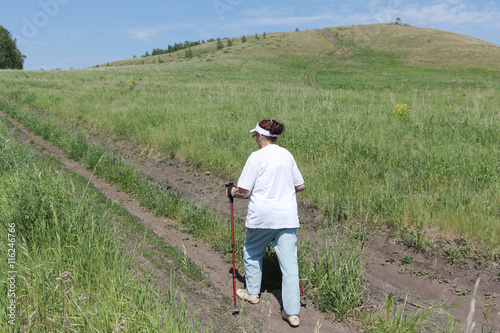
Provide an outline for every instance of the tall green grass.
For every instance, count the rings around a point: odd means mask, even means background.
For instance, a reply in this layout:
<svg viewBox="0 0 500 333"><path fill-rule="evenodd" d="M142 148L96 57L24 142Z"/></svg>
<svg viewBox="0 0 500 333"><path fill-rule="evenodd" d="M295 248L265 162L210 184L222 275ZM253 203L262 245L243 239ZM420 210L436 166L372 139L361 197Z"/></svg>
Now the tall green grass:
<svg viewBox="0 0 500 333"><path fill-rule="evenodd" d="M166 297L147 282L134 260L135 252L122 249L110 220L120 218L109 211L110 207L103 201L102 197L79 178L72 176L51 160L34 156L29 150L11 137L2 120L0 124L0 218L2 222L0 230L4 239L0 244L0 274L3 278L0 282L0 331L5 332L90 331L171 332L197 332L202 329L188 312L183 298L175 292L173 283ZM7 231L15 233L15 258L16 282L15 295L16 317L12 326L7 317L7 308L11 300L7 295L8 289L7 272L13 270L8 264L6 256L8 247L6 239ZM15 231L9 230L15 224Z"/></svg>
<svg viewBox="0 0 500 333"><path fill-rule="evenodd" d="M393 294L391 293L386 296L386 302L382 307L379 313L372 315L370 319L366 320L365 325L366 332L375 333L394 333L405 332L409 333L428 332L442 333L449 332L464 332L453 316L448 314L440 306L434 306L424 309L420 309L413 313L407 313L406 308L407 302L406 298L401 304L395 304ZM440 322L437 326L435 320L436 315L441 318Z"/></svg>
<svg viewBox="0 0 500 333"><path fill-rule="evenodd" d="M363 328L366 333L418 333L423 332L446 333L470 333L474 332L493 333L498 331L498 315L484 314L485 319L481 326L476 327L475 323L469 322L469 318L458 318L456 313L449 313L443 306L435 305L425 308L420 308L415 311L409 311L407 308L408 301L406 297L399 305L395 302L393 293L386 294L386 302L374 313L368 315L363 321Z"/></svg>
<svg viewBox="0 0 500 333"><path fill-rule="evenodd" d="M437 229L444 233L464 236L493 251L500 245L498 212L499 168L500 125L498 117L500 71L468 70L434 70L404 65L398 57L378 51L368 50L331 63L317 72L317 80L322 89L303 87L303 74L315 58L305 57L253 58L236 57L214 58L209 62L200 59L161 65L60 72L6 72L0 79L3 97L65 121L69 128L84 128L90 133L133 142L189 161L198 167L217 171L236 179L249 153L256 149L247 132L259 120L272 117L284 122L286 130L279 143L293 153L311 191L304 192L300 198L338 220L378 221L402 230L419 228L425 231ZM394 113L396 106L406 104L411 111L404 118ZM127 84L133 78L135 85Z"/></svg>
<svg viewBox="0 0 500 333"><path fill-rule="evenodd" d="M340 230L332 231L325 231L321 242L316 249L316 258L310 262L306 267L308 281L314 291L311 296L320 310L333 313L335 319L340 320L359 315L363 304L363 293L367 285L364 269L363 250L364 240L359 238L360 235L349 230Z"/></svg>

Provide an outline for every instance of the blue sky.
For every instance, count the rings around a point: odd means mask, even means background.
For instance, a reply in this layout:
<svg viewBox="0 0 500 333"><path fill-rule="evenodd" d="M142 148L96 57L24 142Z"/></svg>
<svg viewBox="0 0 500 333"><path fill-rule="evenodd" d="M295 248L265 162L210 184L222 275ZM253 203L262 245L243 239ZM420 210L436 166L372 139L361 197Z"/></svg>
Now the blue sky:
<svg viewBox="0 0 500 333"><path fill-rule="evenodd" d="M393 22L399 16L403 22L414 26L440 29L471 36L500 45L500 0L473 1L457 0L422 1L410 0L333 1L323 0L227 0L169 1L145 0L141 1L93 0L0 0L0 24L13 34L22 53L27 56L24 68L29 70L82 68L141 55L155 48L165 48L177 42L204 40L220 37L236 37L258 33L314 29L347 25Z"/></svg>

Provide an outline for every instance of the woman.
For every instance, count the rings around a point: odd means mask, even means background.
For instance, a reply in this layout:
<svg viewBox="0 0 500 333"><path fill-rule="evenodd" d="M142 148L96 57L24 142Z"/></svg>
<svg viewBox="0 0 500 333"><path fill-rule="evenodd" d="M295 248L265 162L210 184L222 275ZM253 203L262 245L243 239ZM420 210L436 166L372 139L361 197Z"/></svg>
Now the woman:
<svg viewBox="0 0 500 333"><path fill-rule="evenodd" d="M246 222L247 231L244 246L244 258L246 289L237 290L238 297L253 304L258 303L261 288L262 268L262 259L266 252L267 245L271 242L277 255L282 274L282 298L283 304L282 317L292 326L299 326L300 294L297 255L297 239L296 234L299 223L296 197L296 193L304 190L305 186L303 178L290 152L276 144L277 138L284 130L284 125L272 119L259 122L255 128L250 131L254 133L255 140L259 149L250 155L239 178L237 187L233 187L232 194L235 198L249 198Z"/></svg>

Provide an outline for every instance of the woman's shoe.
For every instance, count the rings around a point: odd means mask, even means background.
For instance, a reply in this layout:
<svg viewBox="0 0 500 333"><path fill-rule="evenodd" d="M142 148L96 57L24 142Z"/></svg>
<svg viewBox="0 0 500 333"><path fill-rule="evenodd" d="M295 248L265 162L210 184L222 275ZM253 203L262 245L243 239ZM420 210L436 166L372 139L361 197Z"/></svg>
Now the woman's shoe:
<svg viewBox="0 0 500 333"><path fill-rule="evenodd" d="M298 327L300 324L299 316L294 315L290 316L287 315L283 309L281 312L281 314L282 318L287 321L292 327Z"/></svg>
<svg viewBox="0 0 500 333"><path fill-rule="evenodd" d="M259 303L260 299L259 295L248 295L245 289L238 289L236 292L237 296L242 300L248 301L248 302L252 304L256 304Z"/></svg>

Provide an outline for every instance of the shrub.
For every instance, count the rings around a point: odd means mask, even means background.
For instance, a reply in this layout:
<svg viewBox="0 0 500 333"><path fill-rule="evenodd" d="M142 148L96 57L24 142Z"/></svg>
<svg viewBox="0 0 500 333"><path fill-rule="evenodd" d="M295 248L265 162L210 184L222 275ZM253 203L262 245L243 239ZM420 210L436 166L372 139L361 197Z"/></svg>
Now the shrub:
<svg viewBox="0 0 500 333"><path fill-rule="evenodd" d="M189 48L185 50L185 54L184 58L186 59L190 59L193 58L193 53L191 49L191 47L189 47Z"/></svg>
<svg viewBox="0 0 500 333"><path fill-rule="evenodd" d="M217 38L217 42L216 46L217 44L216 49L218 50L223 49L224 45L223 47L223 43L220 38Z"/></svg>

